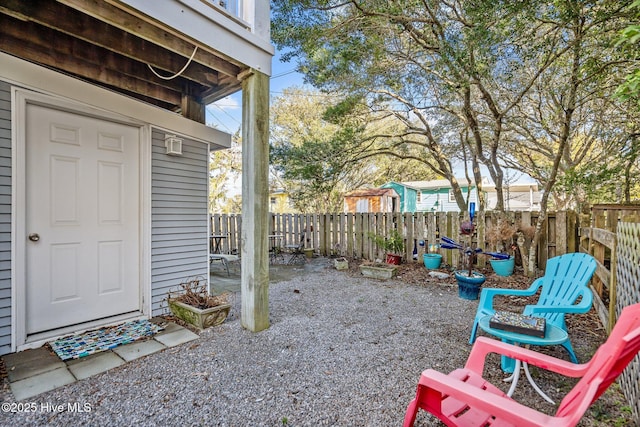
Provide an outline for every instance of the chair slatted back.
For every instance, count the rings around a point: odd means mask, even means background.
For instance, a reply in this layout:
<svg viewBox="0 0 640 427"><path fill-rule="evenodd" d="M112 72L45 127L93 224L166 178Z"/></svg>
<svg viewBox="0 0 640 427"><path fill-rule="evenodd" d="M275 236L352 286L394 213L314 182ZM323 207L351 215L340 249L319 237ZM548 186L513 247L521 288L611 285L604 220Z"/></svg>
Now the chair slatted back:
<svg viewBox="0 0 640 427"><path fill-rule="evenodd" d="M588 368L585 374L571 391L565 397L560 404L556 416L570 416L576 413L584 413L583 408L587 407L602 395L640 351L640 303L624 308L620 317L606 342L602 344L588 363Z"/></svg>
<svg viewBox="0 0 640 427"><path fill-rule="evenodd" d="M571 253L549 259L545 271L545 275L537 280L542 281L542 289L536 305L574 305L579 298L593 298L588 284L596 269L597 264L595 259L590 255L582 253ZM542 315L551 323L566 330L564 318L565 313L547 313Z"/></svg>
<svg viewBox="0 0 640 427"><path fill-rule="evenodd" d="M545 270L545 277L571 277L588 283L596 269L596 261L591 255L584 253L571 253L551 258L547 261L547 263Z"/></svg>

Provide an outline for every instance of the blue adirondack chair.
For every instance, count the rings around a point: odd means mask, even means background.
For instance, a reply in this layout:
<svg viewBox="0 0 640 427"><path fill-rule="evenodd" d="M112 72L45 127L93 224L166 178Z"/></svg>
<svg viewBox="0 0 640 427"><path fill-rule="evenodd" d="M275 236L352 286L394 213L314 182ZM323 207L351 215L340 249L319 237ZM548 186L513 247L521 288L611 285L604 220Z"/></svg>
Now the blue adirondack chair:
<svg viewBox="0 0 640 427"><path fill-rule="evenodd" d="M591 255L582 253L571 253L548 259L544 276L536 279L527 290L518 290L491 288L482 288L478 308L473 325L469 342L473 344L476 338L478 323L482 317L494 314L493 301L495 296L532 296L542 289L536 304L526 306L522 314L546 318L547 322L566 330L565 313L587 313L593 304L593 295L588 285L596 269L596 261ZM569 339L563 345L569 353L571 360L577 364L577 359Z"/></svg>

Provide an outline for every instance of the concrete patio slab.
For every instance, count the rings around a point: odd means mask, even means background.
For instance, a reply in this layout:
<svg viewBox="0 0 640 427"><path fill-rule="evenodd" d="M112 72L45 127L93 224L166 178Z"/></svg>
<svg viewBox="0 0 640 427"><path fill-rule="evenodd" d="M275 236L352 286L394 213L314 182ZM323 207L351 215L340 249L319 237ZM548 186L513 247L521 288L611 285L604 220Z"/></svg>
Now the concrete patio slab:
<svg viewBox="0 0 640 427"><path fill-rule="evenodd" d="M84 358L67 362L68 368L75 377L76 379L81 380L119 366L125 363L125 361L113 352L102 352Z"/></svg>
<svg viewBox="0 0 640 427"><path fill-rule="evenodd" d="M155 339L159 336L165 335L174 332L185 329L184 327L172 322L171 322L167 324L163 330L154 335L154 339Z"/></svg>
<svg viewBox="0 0 640 427"><path fill-rule="evenodd" d="M6 367L8 377L10 382L19 381L39 374L57 369L66 367L65 363L59 359L56 355L52 353L45 347L27 350L17 353L13 353L2 357Z"/></svg>
<svg viewBox="0 0 640 427"><path fill-rule="evenodd" d="M128 362L164 349L168 347L157 341L152 339L147 341L132 343L114 348L113 351L115 353L123 359Z"/></svg>
<svg viewBox="0 0 640 427"><path fill-rule="evenodd" d="M181 330L176 330L172 332L158 334L153 338L157 341L163 344L167 347L174 347L184 343L192 341L200 337L198 335L185 328L181 328Z"/></svg>
<svg viewBox="0 0 640 427"><path fill-rule="evenodd" d="M17 400L23 400L54 389L103 372L144 356L197 339L199 336L188 329L158 316L150 320L161 325L166 328L157 334L153 338L117 347L111 350L94 354L80 359L63 361L47 347L27 350L2 356L2 360L6 367L10 388Z"/></svg>
<svg viewBox="0 0 640 427"><path fill-rule="evenodd" d="M66 367L56 369L36 375L32 376L28 378L10 383L11 390L16 400L21 401L62 386L70 384L76 381L74 377Z"/></svg>

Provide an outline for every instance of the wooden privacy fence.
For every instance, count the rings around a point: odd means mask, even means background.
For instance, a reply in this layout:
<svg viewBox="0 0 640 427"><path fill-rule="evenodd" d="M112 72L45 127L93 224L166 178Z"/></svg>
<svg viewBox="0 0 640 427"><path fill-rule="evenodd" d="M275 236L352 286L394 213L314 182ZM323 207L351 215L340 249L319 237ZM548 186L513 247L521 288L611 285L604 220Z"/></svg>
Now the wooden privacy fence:
<svg viewBox="0 0 640 427"><path fill-rule="evenodd" d="M305 232L305 246L324 256L336 255L368 260L383 259L384 253L376 246L372 235L388 236L391 230L395 229L403 234L405 242L405 259L411 261L415 252L417 262L422 262L422 255L429 250L429 245L439 244L441 235L458 240L460 224L463 219L458 212L419 212L417 213L355 213L319 214L269 214L269 235L277 234L282 236L282 245L299 243L300 233ZM572 212L562 211L548 214L543 226L543 232L538 247L538 267L544 269L547 258L578 250L577 215ZM234 214L213 214L211 218L211 233L229 236L221 242L221 251L229 253L239 253L240 244L241 216ZM538 212L511 212L507 214L514 225L534 226L537 221ZM476 218L477 232L474 240L485 242L485 228L496 222L497 213L487 212L483 217ZM451 265L459 265L459 255L458 251L442 250L444 261ZM496 249L482 243L477 246L490 250ZM478 262L483 265L486 257L479 257Z"/></svg>
<svg viewBox="0 0 640 427"><path fill-rule="evenodd" d="M616 232L620 223L640 223L640 205L623 205L601 204L592 206L589 227L580 228L580 237L579 250L592 255L597 261L597 269L591 283L595 294L594 303L596 309L606 330L610 331L614 324L617 317L616 311L617 287L617 250L618 236Z"/></svg>
<svg viewBox="0 0 640 427"><path fill-rule="evenodd" d="M616 247L617 241L616 234L607 230L596 228L585 228L580 228L580 251L594 256L597 262L597 268L591 283L594 293L594 302L595 308L606 330L610 332L615 322L616 288Z"/></svg>

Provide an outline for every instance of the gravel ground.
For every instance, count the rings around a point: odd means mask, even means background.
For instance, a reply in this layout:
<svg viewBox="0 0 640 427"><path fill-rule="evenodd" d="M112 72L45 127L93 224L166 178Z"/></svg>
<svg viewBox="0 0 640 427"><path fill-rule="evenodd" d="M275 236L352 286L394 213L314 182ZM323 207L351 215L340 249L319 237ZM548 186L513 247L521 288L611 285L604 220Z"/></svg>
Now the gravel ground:
<svg viewBox="0 0 640 427"><path fill-rule="evenodd" d="M364 278L351 271L343 272L327 267L297 278L270 285L270 328L260 333L252 333L242 328L239 321L240 299L236 297L230 317L223 325L202 332L199 340L148 356L107 372L40 395L32 399L37 405L78 403L90 407L90 412L46 412L15 414L0 413L0 425L26 426L69 425L126 426L401 426L407 403L412 399L421 370L432 368L446 372L463 365L470 349L467 339L478 302L458 298L456 287L450 283L429 282L418 285L397 280L379 281ZM552 412L554 408L530 391L526 380L517 388L514 398ZM487 365L488 375L498 381L503 377L497 358ZM439 425L434 419L421 411L417 426ZM3 401L14 401L5 381L0 397ZM614 425L589 422L583 425ZM566 393L560 387L551 391Z"/></svg>

